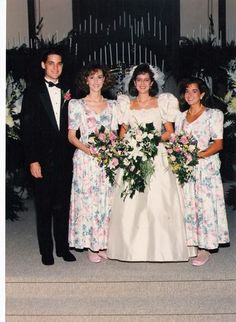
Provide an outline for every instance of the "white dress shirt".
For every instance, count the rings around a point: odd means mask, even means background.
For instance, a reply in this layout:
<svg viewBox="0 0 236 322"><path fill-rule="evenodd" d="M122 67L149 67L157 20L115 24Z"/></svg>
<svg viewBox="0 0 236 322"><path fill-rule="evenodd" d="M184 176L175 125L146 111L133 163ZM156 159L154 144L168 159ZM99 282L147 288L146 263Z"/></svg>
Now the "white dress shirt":
<svg viewBox="0 0 236 322"><path fill-rule="evenodd" d="M54 112L54 113L59 130L60 128L60 118L61 100L61 89L55 86L50 87L46 81L46 84L49 94L52 104ZM50 81L46 79L47 78L44 78L48 81Z"/></svg>

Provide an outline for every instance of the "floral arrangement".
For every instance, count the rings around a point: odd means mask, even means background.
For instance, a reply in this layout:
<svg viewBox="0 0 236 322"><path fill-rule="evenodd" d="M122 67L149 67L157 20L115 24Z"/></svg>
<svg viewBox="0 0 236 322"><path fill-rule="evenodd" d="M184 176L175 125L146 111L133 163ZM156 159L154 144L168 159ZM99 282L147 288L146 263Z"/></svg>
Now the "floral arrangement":
<svg viewBox="0 0 236 322"><path fill-rule="evenodd" d="M168 160L173 173L176 174L180 185L184 185L184 183L188 182L193 176L193 172L194 168L198 163L198 155L199 150L197 146L197 142L193 136L189 135L183 131L179 132L181 133L175 134L177 133L172 133L168 142L165 143L166 148L168 156Z"/></svg>
<svg viewBox="0 0 236 322"><path fill-rule="evenodd" d="M12 77L12 72L9 72L6 82L6 119L7 133L7 137L15 140L19 140L19 133L20 125L19 114L21 110L21 106L23 95L24 90L26 86L25 81L22 79L17 80L19 81L14 80L13 75Z"/></svg>
<svg viewBox="0 0 236 322"><path fill-rule="evenodd" d="M225 135L229 138L235 138L236 136L236 130L235 132L236 126L236 59L230 61L226 70L228 77L228 91L225 97L224 96L224 101L227 105L227 111L225 114L225 121L224 125L225 131Z"/></svg>
<svg viewBox="0 0 236 322"><path fill-rule="evenodd" d="M123 177L124 189L121 194L124 201L128 195L131 199L133 197L136 191L140 192L144 192L145 188L148 183L151 176L154 172L154 167L153 162L154 158L157 154L158 150L158 145L160 141L160 135L157 131L152 123L147 123L149 124L138 125L134 128L130 128L127 132L124 138L120 143L120 148L122 152L122 158L120 164L120 166L123 171Z"/></svg>
<svg viewBox="0 0 236 322"><path fill-rule="evenodd" d="M115 181L116 171L118 169L121 156L121 151L119 148L119 140L117 136L114 132L107 129L102 125L99 130L89 135L88 142L90 146L90 151L93 156L97 159L99 166L104 167L106 174L109 179L109 181L113 186Z"/></svg>
<svg viewBox="0 0 236 322"><path fill-rule="evenodd" d="M115 133L106 129L102 126L96 133L90 133L88 141L90 148L91 154L95 156L98 162L99 166L104 167L107 176L111 184L115 185L115 178L118 168L122 169L122 179L124 184L124 188L120 196L125 200L128 195L131 199L133 197L136 191L143 192L151 176L154 172L153 160L158 151L158 145L160 141L160 135L154 127L153 123L148 123L150 124L138 125L134 128L130 128L127 132L123 140L120 140Z"/></svg>

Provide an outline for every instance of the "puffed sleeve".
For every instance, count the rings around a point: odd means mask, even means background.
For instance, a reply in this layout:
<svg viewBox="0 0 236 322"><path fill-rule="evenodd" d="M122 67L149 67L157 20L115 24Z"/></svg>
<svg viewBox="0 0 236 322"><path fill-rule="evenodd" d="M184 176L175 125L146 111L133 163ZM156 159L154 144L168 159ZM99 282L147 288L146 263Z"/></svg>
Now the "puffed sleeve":
<svg viewBox="0 0 236 322"><path fill-rule="evenodd" d="M117 131L118 129L118 112L117 101L113 100L109 100L109 104L111 104L112 109L112 113L111 130L113 131Z"/></svg>
<svg viewBox="0 0 236 322"><path fill-rule="evenodd" d="M223 138L223 127L224 117L223 112L217 109L213 109L209 111L211 112L210 120L210 134L212 139L214 140Z"/></svg>
<svg viewBox="0 0 236 322"><path fill-rule="evenodd" d="M121 95L118 96L117 100L117 104L118 122L120 124L129 124L130 106L130 98L126 95L121 94Z"/></svg>
<svg viewBox="0 0 236 322"><path fill-rule="evenodd" d="M170 122L175 122L176 117L178 116L180 112L179 107L179 103L177 99L173 94L169 93L162 93L164 94L160 94L158 98L158 107L160 108L160 112L162 120L163 123Z"/></svg>
<svg viewBox="0 0 236 322"><path fill-rule="evenodd" d="M71 99L69 102L68 107L68 129L75 130L76 130L79 128L79 124L81 124L82 112L82 106L79 100L75 99Z"/></svg>

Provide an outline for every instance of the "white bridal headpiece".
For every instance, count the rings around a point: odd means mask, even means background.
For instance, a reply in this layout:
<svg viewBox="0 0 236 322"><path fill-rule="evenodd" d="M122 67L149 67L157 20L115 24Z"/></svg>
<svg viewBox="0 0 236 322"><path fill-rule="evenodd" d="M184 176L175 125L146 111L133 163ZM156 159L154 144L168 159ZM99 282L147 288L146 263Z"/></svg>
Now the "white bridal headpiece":
<svg viewBox="0 0 236 322"><path fill-rule="evenodd" d="M149 65L150 70L152 71L154 75L154 79L157 83L159 89L159 93L163 92L162 91L162 88L165 82L165 76L163 72L157 67L155 67L151 65ZM123 87L124 93L128 93L129 85L131 79L133 75L134 71L138 66L139 65L134 65L136 66L133 66L124 78L122 82L123 83Z"/></svg>

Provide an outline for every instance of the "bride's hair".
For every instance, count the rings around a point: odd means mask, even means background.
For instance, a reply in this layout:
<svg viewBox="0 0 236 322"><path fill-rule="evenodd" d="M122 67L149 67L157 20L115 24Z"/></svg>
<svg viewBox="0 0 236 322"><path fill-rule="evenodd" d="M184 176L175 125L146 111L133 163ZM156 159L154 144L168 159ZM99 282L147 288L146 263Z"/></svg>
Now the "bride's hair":
<svg viewBox="0 0 236 322"><path fill-rule="evenodd" d="M155 79L154 78L154 73L151 69L149 65L150 64L141 64L136 67L130 80L128 89L131 96L138 96L138 92L135 86L134 82L136 79L138 75L148 73L150 77L151 82L154 82L149 90L149 95L151 96L155 96L158 94L159 90L158 85Z"/></svg>

